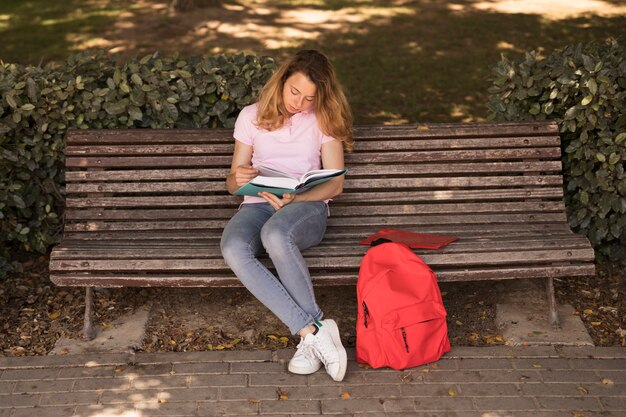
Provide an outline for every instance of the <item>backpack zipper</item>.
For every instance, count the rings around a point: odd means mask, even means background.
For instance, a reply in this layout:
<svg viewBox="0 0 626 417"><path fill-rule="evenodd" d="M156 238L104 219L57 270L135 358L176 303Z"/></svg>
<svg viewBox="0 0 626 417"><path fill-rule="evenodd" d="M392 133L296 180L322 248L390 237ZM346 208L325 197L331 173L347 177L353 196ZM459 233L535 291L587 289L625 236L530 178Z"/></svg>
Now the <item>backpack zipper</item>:
<svg viewBox="0 0 626 417"><path fill-rule="evenodd" d="M364 312L364 325L367 329L368 325L368 321L367 321L369 314L369 310L364 300L362 303L362 305Z"/></svg>
<svg viewBox="0 0 626 417"><path fill-rule="evenodd" d="M404 327L401 327L401 331L403 340L404 342L405 348L407 353L409 353L409 347L408 345L406 332Z"/></svg>

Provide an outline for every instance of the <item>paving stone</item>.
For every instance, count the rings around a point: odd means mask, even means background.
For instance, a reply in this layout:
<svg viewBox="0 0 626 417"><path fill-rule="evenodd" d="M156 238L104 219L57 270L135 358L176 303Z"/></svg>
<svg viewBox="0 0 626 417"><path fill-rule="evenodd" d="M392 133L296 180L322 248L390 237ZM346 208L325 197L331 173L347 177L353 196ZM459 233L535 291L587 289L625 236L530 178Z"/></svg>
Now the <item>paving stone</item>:
<svg viewBox="0 0 626 417"><path fill-rule="evenodd" d="M31 417L35 416L50 417L70 417L74 415L76 406L73 405L69 406L59 407L43 406L31 408L16 408L13 417Z"/></svg>
<svg viewBox="0 0 626 417"><path fill-rule="evenodd" d="M224 387L242 387L247 385L247 380L248 376L244 374L232 375L193 375L189 376L189 387L207 387L211 386Z"/></svg>
<svg viewBox="0 0 626 417"><path fill-rule="evenodd" d="M626 397L601 397L599 400L604 408L608 410L621 411L626 411ZM626 416L626 413L621 414Z"/></svg>
<svg viewBox="0 0 626 417"><path fill-rule="evenodd" d="M416 410L415 399L403 398L401 399L385 399L383 403L384 410L387 412L412 412Z"/></svg>
<svg viewBox="0 0 626 417"><path fill-rule="evenodd" d="M308 376L308 383L310 386L321 385L325 386L332 385L338 386L353 385L361 385L366 383L365 376L367 374L361 373L346 373L343 381L339 382L332 380L330 376L326 372L322 371L319 371L314 374Z"/></svg>
<svg viewBox="0 0 626 417"><path fill-rule="evenodd" d="M480 371L469 371L435 371L423 374L423 379L424 383L439 383L446 382L451 383L474 382L480 382L484 380L484 377L482 376ZM493 371L500 373L503 371Z"/></svg>
<svg viewBox="0 0 626 417"><path fill-rule="evenodd" d="M485 370L483 371L479 371L481 382L502 383L535 382L542 382L542 374L536 370L506 370L508 371L500 370L501 371L493 370ZM474 380L469 382L475 382Z"/></svg>
<svg viewBox="0 0 626 417"><path fill-rule="evenodd" d="M36 381L20 381L16 383L13 394L30 393L59 392L70 392L75 381L71 380L48 380Z"/></svg>
<svg viewBox="0 0 626 417"><path fill-rule="evenodd" d="M458 368L462 370L477 370L495 369L508 370L514 368L512 360L508 359L492 358L483 358L473 359L461 359L457 361Z"/></svg>
<svg viewBox="0 0 626 417"><path fill-rule="evenodd" d="M554 370L556 371L544 372L541 373L542 379L546 382L598 382L598 376L595 372L591 371L587 371L575 370L568 371Z"/></svg>
<svg viewBox="0 0 626 417"><path fill-rule="evenodd" d="M23 407L33 407L39 404L41 398L40 394L19 394L17 395L4 395L1 397L0 408Z"/></svg>
<svg viewBox="0 0 626 417"><path fill-rule="evenodd" d="M236 401L203 402L198 403L198 415L203 417L222 416L228 415L237 416L254 415L258 413L260 401L255 401L240 400Z"/></svg>
<svg viewBox="0 0 626 417"><path fill-rule="evenodd" d="M35 369L12 369L4 370L0 377L0 381L11 381L40 380L51 380L56 379L59 374L59 369L53 368L44 368L40 369L39 368Z"/></svg>
<svg viewBox="0 0 626 417"><path fill-rule="evenodd" d="M15 410L16 409L10 408L0 408L0 417L12 417Z"/></svg>
<svg viewBox="0 0 626 417"><path fill-rule="evenodd" d="M453 411L466 411L475 410L471 398L452 397L425 398L419 397L415 398L416 410L421 411L438 411L442 410Z"/></svg>
<svg viewBox="0 0 626 417"><path fill-rule="evenodd" d="M173 364L173 368L172 371L176 374L180 374L224 374L228 373L230 367L228 363L214 362L209 362L205 363L181 363Z"/></svg>
<svg viewBox="0 0 626 417"><path fill-rule="evenodd" d="M180 388L188 386L189 377L184 375L172 375L168 376L135 377L131 379L131 389L136 390L163 388Z"/></svg>
<svg viewBox="0 0 626 417"><path fill-rule="evenodd" d="M16 383L16 382L11 381L13 382L0 382L0 394L8 394L12 393Z"/></svg>
<svg viewBox="0 0 626 417"><path fill-rule="evenodd" d="M305 385L308 379L306 375L297 375L289 373L254 373L249 376L250 380L249 385L252 386L292 386Z"/></svg>
<svg viewBox="0 0 626 417"><path fill-rule="evenodd" d="M107 417L111 416L120 417L145 417L145 413L140 415L133 405L123 405L99 404L97 405L81 405L77 406L73 417ZM45 415L40 417L46 417Z"/></svg>
<svg viewBox="0 0 626 417"><path fill-rule="evenodd" d="M626 374L625 370L596 370L597 377L593 379L593 382L600 381L604 379L608 379L615 384L621 383L620 384L626 383Z"/></svg>
<svg viewBox="0 0 626 417"><path fill-rule="evenodd" d="M63 368L57 371L58 373L58 379L69 378L69 379L88 378L108 378L113 377L117 375L116 370L119 367L113 366L104 366L102 367L81 367Z"/></svg>
<svg viewBox="0 0 626 417"><path fill-rule="evenodd" d="M238 387L234 387L230 388L219 388L219 400L255 400L278 399L277 387L246 387L242 388Z"/></svg>
<svg viewBox="0 0 626 417"><path fill-rule="evenodd" d="M83 378L75 380L72 390L73 392L82 391L114 390L126 390L130 389L131 379L114 378Z"/></svg>
<svg viewBox="0 0 626 417"><path fill-rule="evenodd" d="M516 347L508 346L498 346L476 347L458 346L460 347L453 347L451 352L445 354L444 358L508 358L541 357L545 358L552 357L559 357L559 354L553 346L520 346Z"/></svg>
<svg viewBox="0 0 626 417"><path fill-rule="evenodd" d="M197 407L196 402L172 403L160 403L157 402L153 403L141 403L135 405L140 417L149 416L192 416L196 415Z"/></svg>
<svg viewBox="0 0 626 417"><path fill-rule="evenodd" d="M88 392L78 392L64 393L61 395L56 393L52 394L42 394L40 405L50 405L93 404L97 404L101 394L96 391L90 391Z"/></svg>
<svg viewBox="0 0 626 417"><path fill-rule="evenodd" d="M536 403L533 398L527 397L510 397L501 396L497 397L473 397L473 400L478 410L491 411L504 410L508 411L521 410L534 410L538 408Z"/></svg>
<svg viewBox="0 0 626 417"><path fill-rule="evenodd" d="M150 390L135 391L131 390L125 391L103 391L100 398L100 403L105 404L131 404L138 403L157 404L159 400L159 394L165 390L154 389Z"/></svg>
<svg viewBox="0 0 626 417"><path fill-rule="evenodd" d="M166 376L170 375L173 370L173 365L168 363L161 363L157 364L148 364L142 365L128 366L122 369L117 369L116 375L117 377L136 376Z"/></svg>
<svg viewBox="0 0 626 417"><path fill-rule="evenodd" d="M585 370L602 369L607 370L626 369L626 359L609 359L587 360L579 358L574 359L567 359L573 369L581 369Z"/></svg>
<svg viewBox="0 0 626 417"><path fill-rule="evenodd" d="M519 370L535 369L548 370L568 370L572 369L571 362L567 359L552 358L548 359L540 358L530 359L516 359L512 360L514 367Z"/></svg>
<svg viewBox="0 0 626 417"><path fill-rule="evenodd" d="M401 397L442 397L449 396L449 388L457 388L456 384L449 383L435 384L430 383L428 384L406 384L401 386Z"/></svg>
<svg viewBox="0 0 626 417"><path fill-rule="evenodd" d="M241 363L231 363L231 368L230 372L234 374L235 373L282 373L286 372L286 365L276 362L262 362L258 363L248 362L243 362Z"/></svg>
<svg viewBox="0 0 626 417"><path fill-rule="evenodd" d="M579 347L567 346L563 346L559 348L561 356L569 358L617 358L626 359L626 350L622 347L603 347L583 346Z"/></svg>
<svg viewBox="0 0 626 417"><path fill-rule="evenodd" d="M365 383L372 384L394 384L403 383L405 380L410 379L412 383L414 381L421 382L422 378L419 377L426 375L425 373L415 372L412 373L396 371L394 372L381 373L371 372L362 374ZM448 372L447 370L442 372Z"/></svg>
<svg viewBox="0 0 626 417"><path fill-rule="evenodd" d="M65 367L80 366L112 365L125 364L128 359L128 354L119 354L103 353L101 354L77 355L60 355L13 357L0 357L0 368L6 369L41 368Z"/></svg>
<svg viewBox="0 0 626 417"><path fill-rule="evenodd" d="M189 388L182 389L177 388L173 389L160 389L157 396L159 402L183 402L206 401L216 401L218 398L218 388Z"/></svg>
<svg viewBox="0 0 626 417"><path fill-rule="evenodd" d="M524 395L533 396L555 396L559 397L564 396L570 396L581 395L581 392L576 388L580 387L589 390L589 395L597 395L592 393L594 384L578 383L570 383L572 382L565 383L555 382L553 383L528 383L520 384L521 391Z"/></svg>
<svg viewBox="0 0 626 417"><path fill-rule="evenodd" d="M332 399L341 398L342 390L337 386L315 386L311 387L301 386L297 387L289 387L281 388L283 392L287 392L288 398L291 400L309 400Z"/></svg>
<svg viewBox="0 0 626 417"><path fill-rule="evenodd" d="M463 384L459 384L457 391L460 395L476 397L487 396L513 396L520 395L521 391L517 384L507 383L494 384L474 383L465 383Z"/></svg>
<svg viewBox="0 0 626 417"><path fill-rule="evenodd" d="M336 400L321 400L321 408L322 414L346 413L367 412L376 412L374 411L384 412L384 400L372 399L340 399Z"/></svg>
<svg viewBox="0 0 626 417"><path fill-rule="evenodd" d="M303 414L320 414L320 402L316 400L311 401L299 400L263 400L260 404L260 414L269 413L297 413L298 415Z"/></svg>
<svg viewBox="0 0 626 417"><path fill-rule="evenodd" d="M601 409L599 401L596 397L584 397L580 396L574 397L570 396L556 397L547 397L537 396L536 399L542 408L557 410L599 410Z"/></svg>
<svg viewBox="0 0 626 417"><path fill-rule="evenodd" d="M400 397L402 393L400 385L390 385L392 384L379 385L367 384L369 385L358 386L352 385L344 387L343 391L349 393L351 398L396 398Z"/></svg>

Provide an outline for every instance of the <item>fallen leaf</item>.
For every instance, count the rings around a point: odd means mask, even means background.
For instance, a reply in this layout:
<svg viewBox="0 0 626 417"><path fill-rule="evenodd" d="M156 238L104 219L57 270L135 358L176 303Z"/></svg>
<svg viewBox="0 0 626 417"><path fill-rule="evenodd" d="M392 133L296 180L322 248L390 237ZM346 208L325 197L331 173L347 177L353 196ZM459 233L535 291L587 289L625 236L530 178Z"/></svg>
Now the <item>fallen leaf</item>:
<svg viewBox="0 0 626 417"><path fill-rule="evenodd" d="M439 367L439 365L435 363L431 365L431 368L436 369L440 368Z"/></svg>
<svg viewBox="0 0 626 417"><path fill-rule="evenodd" d="M58 311L54 311L56 312L53 312L49 314L48 315L49 318L55 320L53 319L57 319L59 317L61 313Z"/></svg>
<svg viewBox="0 0 626 417"><path fill-rule="evenodd" d="M277 390L278 398L278 399L282 401L287 400L289 399L289 395L288 392L283 391L280 389Z"/></svg>
<svg viewBox="0 0 626 417"><path fill-rule="evenodd" d="M268 335L268 337L267 335L268 339L276 341L277 339L278 341L278 337L274 335Z"/></svg>
<svg viewBox="0 0 626 417"><path fill-rule="evenodd" d="M428 130L430 129L427 125L423 125L421 124L416 127L416 130Z"/></svg>
<svg viewBox="0 0 626 417"><path fill-rule="evenodd" d="M589 393L588 389L582 386L577 386L576 390L577 389L582 395L587 395Z"/></svg>
<svg viewBox="0 0 626 417"><path fill-rule="evenodd" d="M601 322L595 321L590 323L592 324L591 325L595 326L599 326L603 323Z"/></svg>
<svg viewBox="0 0 626 417"><path fill-rule="evenodd" d="M603 378L601 381L602 384L607 385L614 385L614 381L608 378Z"/></svg>
<svg viewBox="0 0 626 417"><path fill-rule="evenodd" d="M351 398L350 394L349 393L344 391L344 392L341 393L341 398L346 398L344 399Z"/></svg>
<svg viewBox="0 0 626 417"><path fill-rule="evenodd" d="M158 401L159 403L164 404L168 403L168 400L163 398L159 398Z"/></svg>
<svg viewBox="0 0 626 417"><path fill-rule="evenodd" d="M592 309L585 309L583 312L583 313L588 314L592 314L594 313Z"/></svg>
<svg viewBox="0 0 626 417"><path fill-rule="evenodd" d="M581 412L572 412L572 417L586 417L587 415L585 413Z"/></svg>
<svg viewBox="0 0 626 417"><path fill-rule="evenodd" d="M248 402L252 404L259 404L260 402L260 400L256 399L248 399Z"/></svg>
<svg viewBox="0 0 626 417"><path fill-rule="evenodd" d="M461 321L457 320L455 322L456 325L461 326L462 326L463 323Z"/></svg>
<svg viewBox="0 0 626 417"><path fill-rule="evenodd" d="M538 364L533 364L532 367L535 368L542 368L542 365Z"/></svg>
<svg viewBox="0 0 626 417"><path fill-rule="evenodd" d="M458 394L457 390L453 387L450 387L448 391L448 395L452 397L456 397Z"/></svg>

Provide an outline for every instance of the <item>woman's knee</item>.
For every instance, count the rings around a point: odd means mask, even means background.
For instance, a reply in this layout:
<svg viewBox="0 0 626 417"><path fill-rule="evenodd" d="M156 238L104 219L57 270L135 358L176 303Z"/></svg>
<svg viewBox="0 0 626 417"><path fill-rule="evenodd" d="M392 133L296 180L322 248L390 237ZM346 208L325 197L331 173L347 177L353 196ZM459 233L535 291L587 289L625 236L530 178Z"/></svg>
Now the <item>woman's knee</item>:
<svg viewBox="0 0 626 417"><path fill-rule="evenodd" d="M289 231L282 228L275 224L269 222L261 229L261 240L265 249L270 256L274 253L280 253L284 251L292 245Z"/></svg>
<svg viewBox="0 0 626 417"><path fill-rule="evenodd" d="M252 255L249 243L237 236L225 234L221 237L220 248L222 255L226 262L226 263L230 265Z"/></svg>

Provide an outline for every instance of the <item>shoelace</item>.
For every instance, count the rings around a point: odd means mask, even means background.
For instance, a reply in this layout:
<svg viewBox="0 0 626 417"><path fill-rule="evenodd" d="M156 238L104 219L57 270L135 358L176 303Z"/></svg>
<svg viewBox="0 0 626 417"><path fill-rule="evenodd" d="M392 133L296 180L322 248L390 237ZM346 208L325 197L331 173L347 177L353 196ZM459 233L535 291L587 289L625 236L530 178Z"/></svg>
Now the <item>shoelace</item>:
<svg viewBox="0 0 626 417"><path fill-rule="evenodd" d="M317 357L314 351L314 346L310 343L306 343L306 345L303 339L297 346L298 351L300 351L304 357L314 362Z"/></svg>
<svg viewBox="0 0 626 417"><path fill-rule="evenodd" d="M335 351L329 349L329 345L322 343L318 338L313 339L313 344L315 347L314 353L318 353L316 356L320 359L325 366L326 366L330 363L336 362L336 355L334 355Z"/></svg>

